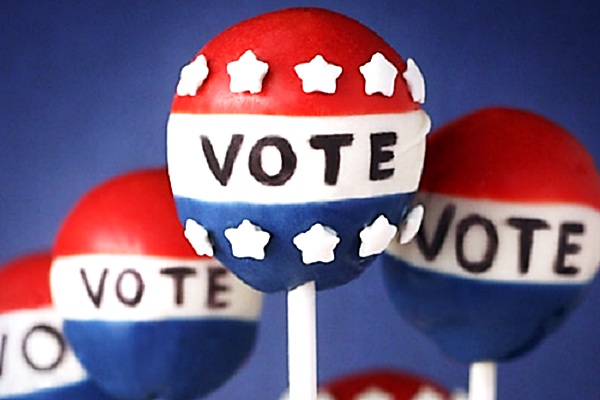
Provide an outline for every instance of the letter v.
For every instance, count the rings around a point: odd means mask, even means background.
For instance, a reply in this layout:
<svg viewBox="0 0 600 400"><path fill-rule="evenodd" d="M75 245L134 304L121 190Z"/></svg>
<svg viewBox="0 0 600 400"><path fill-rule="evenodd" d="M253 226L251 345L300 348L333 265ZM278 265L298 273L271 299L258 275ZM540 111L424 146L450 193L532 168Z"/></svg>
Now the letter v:
<svg viewBox="0 0 600 400"><path fill-rule="evenodd" d="M242 144L244 136L240 134L233 134L225 155L225 158L222 166L220 166L215 154L212 144L207 136L201 134L202 149L208 165L215 178L217 179L222 186L226 186L231 176L234 163L236 159Z"/></svg>
<svg viewBox="0 0 600 400"><path fill-rule="evenodd" d="M456 206L452 204L447 204L439 218L438 224L430 244L427 242L424 224L421 227L416 238L418 247L427 261L431 261L436 258L439 253L448 233L450 225L456 213Z"/></svg>
<svg viewBox="0 0 600 400"><path fill-rule="evenodd" d="M85 285L87 293L89 297L92 301L96 308L99 308L103 297L104 290L106 278L108 273L108 269L104 268L98 284L97 290L94 292L90 286L87 275L86 271L81 267L80 272Z"/></svg>

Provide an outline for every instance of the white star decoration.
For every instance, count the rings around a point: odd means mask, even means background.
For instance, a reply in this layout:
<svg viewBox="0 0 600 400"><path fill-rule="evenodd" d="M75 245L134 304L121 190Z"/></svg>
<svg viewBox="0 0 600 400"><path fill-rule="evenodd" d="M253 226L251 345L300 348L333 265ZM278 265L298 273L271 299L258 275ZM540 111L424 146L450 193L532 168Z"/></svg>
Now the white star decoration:
<svg viewBox="0 0 600 400"><path fill-rule="evenodd" d="M394 400L393 395L384 391L379 388L375 387L371 387L356 396L355 396L353 400Z"/></svg>
<svg viewBox="0 0 600 400"><path fill-rule="evenodd" d="M209 237L208 231L202 226L192 219L187 219L185 225L184 235L190 243L198 255L202 256L204 255L212 257L214 253L213 247Z"/></svg>
<svg viewBox="0 0 600 400"><path fill-rule="evenodd" d="M231 244L233 256L237 258L253 258L259 260L263 260L265 257L265 253L264 249L270 239L270 234L259 227L253 224L245 218L237 228L229 228L224 231L224 234Z"/></svg>
<svg viewBox="0 0 600 400"><path fill-rule="evenodd" d="M376 93L380 93L390 98L393 95L395 86L395 80L398 73L397 68L380 53L375 53L372 57L370 61L358 68L365 79L365 90L366 94L371 95Z"/></svg>
<svg viewBox="0 0 600 400"><path fill-rule="evenodd" d="M414 101L422 104L425 100L425 83L424 78L420 70L413 59L409 58L407 61L407 70L402 74L407 83L412 97Z"/></svg>
<svg viewBox="0 0 600 400"><path fill-rule="evenodd" d="M419 390L419 392L410 400L444 400L444 397L442 395L432 388L428 387L425 387Z"/></svg>
<svg viewBox="0 0 600 400"><path fill-rule="evenodd" d="M382 253L393 238L397 231L396 227L390 224L388 220L384 215L380 215L371 225L363 229L359 234L361 241L361 245L359 249L359 257L367 257L373 255Z"/></svg>
<svg viewBox="0 0 600 400"><path fill-rule="evenodd" d="M294 69L299 77L302 81L302 87L304 92L307 93L318 91L329 94L335 93L336 89L336 81L342 72L342 67L328 63L321 55L317 55L309 62L296 65Z"/></svg>
<svg viewBox="0 0 600 400"><path fill-rule="evenodd" d="M269 68L268 64L262 61L258 60L255 54L251 50L247 50L237 61L230 62L227 66L227 71L230 76L230 91L233 93L240 93L246 91L248 91L253 94L261 92L263 80L267 73Z"/></svg>
<svg viewBox="0 0 600 400"><path fill-rule="evenodd" d="M407 216L401 229L399 241L402 245L409 243L416 235L418 232L422 223L424 214L424 207L419 204L411 209L411 210Z"/></svg>
<svg viewBox="0 0 600 400"><path fill-rule="evenodd" d="M208 75L209 71L207 64L207 61L204 55L199 55L196 59L184 67L182 69L180 73L180 79L178 83L176 91L178 96L195 96L198 90L201 86Z"/></svg>
<svg viewBox="0 0 600 400"><path fill-rule="evenodd" d="M309 264L317 262L329 263L335 259L334 250L337 245L340 241L335 231L318 223L312 226L308 231L296 235L293 240L294 245L302 252L302 260L304 264Z"/></svg>

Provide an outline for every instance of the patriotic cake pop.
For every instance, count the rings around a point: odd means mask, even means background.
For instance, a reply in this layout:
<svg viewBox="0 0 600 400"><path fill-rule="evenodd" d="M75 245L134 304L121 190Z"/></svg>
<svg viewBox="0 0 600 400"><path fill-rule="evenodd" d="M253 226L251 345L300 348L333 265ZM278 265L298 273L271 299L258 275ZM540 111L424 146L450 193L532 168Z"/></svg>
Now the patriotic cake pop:
<svg viewBox="0 0 600 400"><path fill-rule="evenodd" d="M600 178L593 159L571 134L549 120L530 112L507 108L487 108L469 114L444 126L430 136L421 189L415 201L424 205L426 211L422 227L416 239L408 245L391 244L383 258L385 280L391 299L402 314L418 328L430 336L449 355L464 362L499 361L518 356L533 347L554 330L583 296L600 263Z"/></svg>
<svg viewBox="0 0 600 400"><path fill-rule="evenodd" d="M375 33L357 21L328 10L313 8L292 8L269 13L242 22L226 30L211 40L181 72L167 127L167 150L169 174L180 220L185 225L186 235L199 254L214 255L245 282L257 289L268 292L290 290L307 282L316 282L316 289L325 289L343 284L357 277L388 244L405 215L420 178L430 120L420 106L426 96L423 78L413 59L405 61Z"/></svg>
<svg viewBox="0 0 600 400"><path fill-rule="evenodd" d="M74 355L62 334L60 317L52 305L49 284L51 257L50 252L37 252L13 259L0 268L0 346L0 399L7 400L109 400L108 396L104 394L89 380L85 371Z"/></svg>
<svg viewBox="0 0 600 400"><path fill-rule="evenodd" d="M76 354L91 376L102 388L116 397L130 399L189 399L202 396L224 383L238 368L248 356L254 345L261 304L261 294L246 286L214 259L198 256L183 236L170 191L166 169L154 169L133 172L114 178L95 188L82 198L65 220L56 238L51 277L52 295L58 310L64 319L64 331Z"/></svg>
<svg viewBox="0 0 600 400"><path fill-rule="evenodd" d="M323 400L451 400L451 394L439 384L415 374L387 369L373 370L350 374L330 381L323 384L319 390Z"/></svg>

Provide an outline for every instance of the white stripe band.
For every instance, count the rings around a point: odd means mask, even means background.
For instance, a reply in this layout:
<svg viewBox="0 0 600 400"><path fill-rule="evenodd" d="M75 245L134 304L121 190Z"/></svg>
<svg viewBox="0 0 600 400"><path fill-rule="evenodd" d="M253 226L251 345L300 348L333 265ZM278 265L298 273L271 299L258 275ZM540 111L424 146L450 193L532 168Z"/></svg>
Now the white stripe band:
<svg viewBox="0 0 600 400"><path fill-rule="evenodd" d="M14 396L35 392L39 390L64 386L83 381L87 376L85 372L66 343L62 335L60 318L54 309L50 308L14 311L0 316L0 397Z"/></svg>
<svg viewBox="0 0 600 400"><path fill-rule="evenodd" d="M216 202L235 201L284 204L371 197L417 190L422 168L426 136L430 128L430 121L426 113L420 110L407 113L354 116L314 117L269 116L259 115L206 115L170 114L167 130L167 156L172 188L175 195ZM258 169L270 177L281 174L286 182L271 186L261 183L254 172ZM233 135L237 135L240 142L238 154L231 153L231 170L227 172L225 157L233 142ZM211 170L201 136L212 149L215 161ZM278 145L257 146L260 140L268 136L278 137ZM289 164L283 165L280 145L288 148ZM215 177L214 170L221 170L226 180L225 185ZM252 170L250 163L251 155L261 157ZM373 170L384 174L373 179ZM325 177L327 171L332 175Z"/></svg>
<svg viewBox="0 0 600 400"><path fill-rule="evenodd" d="M394 241L386 251L418 267L437 272L468 278L495 281L509 281L517 283L537 283L578 284L587 282L593 278L600 263L600 247L597 242L600 235L600 212L587 206L564 204L538 204L477 200L427 193L419 193L415 201L425 206L425 216L423 224L425 235L425 244L416 237L411 243L403 246ZM436 247L436 235L439 239ZM444 218L447 223L444 229Z"/></svg>
<svg viewBox="0 0 600 400"><path fill-rule="evenodd" d="M243 283L214 259L183 259L137 255L77 255L57 257L53 263L51 273L51 284L53 300L58 311L64 319L85 320L139 321L193 318L235 319L253 321L259 318L263 295Z"/></svg>

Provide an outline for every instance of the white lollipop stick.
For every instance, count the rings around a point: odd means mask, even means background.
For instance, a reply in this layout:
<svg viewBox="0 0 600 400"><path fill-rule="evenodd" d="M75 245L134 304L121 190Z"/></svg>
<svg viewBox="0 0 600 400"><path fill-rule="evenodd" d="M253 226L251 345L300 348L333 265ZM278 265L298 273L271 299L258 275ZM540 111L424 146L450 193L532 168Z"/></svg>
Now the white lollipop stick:
<svg viewBox="0 0 600 400"><path fill-rule="evenodd" d="M469 400L495 400L497 389L497 366L495 362L475 362L470 365L469 378Z"/></svg>
<svg viewBox="0 0 600 400"><path fill-rule="evenodd" d="M289 390L289 400L317 400L316 349L316 293L314 280L298 287L288 292L288 368Z"/></svg>

